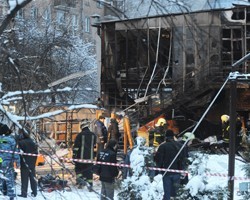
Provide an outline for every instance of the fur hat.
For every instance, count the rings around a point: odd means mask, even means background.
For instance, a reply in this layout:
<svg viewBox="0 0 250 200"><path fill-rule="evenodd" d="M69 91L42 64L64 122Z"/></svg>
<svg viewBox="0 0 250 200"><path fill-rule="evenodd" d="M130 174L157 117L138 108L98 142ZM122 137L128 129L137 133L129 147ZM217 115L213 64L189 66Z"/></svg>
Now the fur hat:
<svg viewBox="0 0 250 200"><path fill-rule="evenodd" d="M83 119L80 123L80 128L82 129L89 126L90 122L88 119Z"/></svg>
<svg viewBox="0 0 250 200"><path fill-rule="evenodd" d="M101 116L100 114L99 119L105 119L105 118L102 114Z"/></svg>
<svg viewBox="0 0 250 200"><path fill-rule="evenodd" d="M168 129L165 133L165 135L166 139L170 139L174 137L174 132L172 130Z"/></svg>
<svg viewBox="0 0 250 200"><path fill-rule="evenodd" d="M120 120L124 117L120 114L118 115L116 115L116 119Z"/></svg>
<svg viewBox="0 0 250 200"><path fill-rule="evenodd" d="M11 131L7 125L5 124L1 124L0 129L0 135L8 135L12 132Z"/></svg>

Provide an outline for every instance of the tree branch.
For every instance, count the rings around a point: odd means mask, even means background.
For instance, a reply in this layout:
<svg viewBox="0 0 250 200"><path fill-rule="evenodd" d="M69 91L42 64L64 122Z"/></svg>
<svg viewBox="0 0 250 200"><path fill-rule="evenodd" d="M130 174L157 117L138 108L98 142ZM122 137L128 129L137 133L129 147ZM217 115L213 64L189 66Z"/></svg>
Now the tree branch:
<svg viewBox="0 0 250 200"><path fill-rule="evenodd" d="M6 15L0 26L0 34L1 36L4 30L5 30L12 20L16 15L17 12L24 7L33 0L26 0L21 3L16 5L14 9L11 10L9 14Z"/></svg>

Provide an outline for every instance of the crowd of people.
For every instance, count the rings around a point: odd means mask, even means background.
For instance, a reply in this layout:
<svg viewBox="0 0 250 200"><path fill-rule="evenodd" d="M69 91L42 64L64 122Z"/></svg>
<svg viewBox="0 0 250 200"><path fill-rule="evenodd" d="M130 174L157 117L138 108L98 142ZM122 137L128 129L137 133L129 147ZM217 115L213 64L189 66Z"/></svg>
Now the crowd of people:
<svg viewBox="0 0 250 200"><path fill-rule="evenodd" d="M73 159L85 159L94 160L94 156L99 161L116 163L116 154L119 140L121 135L118 124L122 118L120 116L116 116L113 120L112 118L108 130L104 124L105 118L103 115L100 115L94 124L94 132L90 132L90 127L91 121L88 119L83 119L81 122L81 131L76 137L74 142L73 151ZM101 195L104 200L108 197L113 200L114 192L114 188L113 184L114 182L114 178L118 175L118 171L116 167L113 166L103 165L94 166L99 168L98 169L94 169L93 163L88 163L74 162L75 164L76 181L79 186L83 185L88 187L89 191L93 190L92 189L93 183L93 174L94 172L100 176L100 180L102 183ZM95 151L94 149L97 144L97 151L95 156Z"/></svg>
<svg viewBox="0 0 250 200"><path fill-rule="evenodd" d="M23 129L19 129L18 133L13 134L11 129L5 124L0 123L0 170L2 177L0 180L0 190L2 194L8 196L10 200L14 199L17 196L24 198L33 197L37 197L38 185L36 177L36 163L38 152L38 146L30 136L30 133ZM112 162L116 162L116 149L121 136L118 125L121 120L121 116L117 116L110 121L110 125L107 129L104 123L105 117L101 115L95 123L94 126L94 132L90 131L90 125L91 121L88 119L83 119L80 124L81 132L76 136L72 150L73 155L73 159L84 159L93 160L97 159ZM76 184L80 187L87 185L89 190L92 191L93 181L93 163L74 162L76 178ZM108 196L112 197L112 185L114 177L117 176L115 168L110 171L110 167L106 169L102 167L100 178L102 182L102 191L104 197ZM20 169L21 181L21 189L20 194L16 194L15 185L16 174L15 169ZM28 187L30 184L31 193L28 195ZM105 171L113 173L107 176ZM97 152L94 150L97 146ZM107 154L111 154L108 157ZM20 153L13 153L18 152Z"/></svg>
<svg viewBox="0 0 250 200"><path fill-rule="evenodd" d="M188 181L188 176L183 177L179 170L186 170L188 166L187 157L188 159L188 146L192 144L191 141L196 139L194 134L190 132L186 132L182 137L178 138L176 133L169 129L167 122L164 118L160 118L157 122L153 130L149 132L149 145L155 147L154 160L155 166L161 168L166 169L166 171L154 171L153 175L160 173L162 173L162 177L164 193L163 200L169 200L177 195L178 186L181 184L186 184ZM104 127L104 120L101 124L98 132L96 128L96 134L102 142L101 148L98 152L97 157L97 161L116 163L116 152L120 135L117 134L119 121L113 119L116 129L110 126L107 131ZM94 173L99 175L102 183L101 199L106 199L105 196L112 200L114 197L114 186L115 178L119 174L117 167L110 165L103 165L97 164L94 169ZM225 125L223 120L222 123L222 133L221 137L225 144L228 144L227 134L225 134ZM237 141L236 145L240 145L240 140L239 133L241 125L238 119L236 125ZM123 179L133 174L130 168L123 168L122 173ZM130 164L130 156L133 151L134 147L127 154L124 161L124 164ZM226 131L229 131L229 117L227 121ZM141 146L146 144L146 140L143 142L139 142ZM105 119L102 115L99 119ZM150 172L149 176L152 176L152 172ZM140 139L138 136L137 138L138 142ZM111 130L115 130L113 134ZM177 170L173 171L170 170Z"/></svg>
<svg viewBox="0 0 250 200"><path fill-rule="evenodd" d="M95 132L91 132L89 128L91 122L87 120L82 120L82 132L78 134L75 140L73 150L73 158L78 159L93 159L95 141L97 141L98 148L96 157L97 161L101 162L116 163L117 161L117 151L120 134L119 132L118 125L120 118L118 118L111 120L111 124L106 130L105 128L104 121L105 117L101 115L95 123ZM185 166L184 163L186 154L184 150L178 155L176 160L173 160L181 148L182 144L177 140L173 131L168 129L167 130L166 121L161 119L157 125L155 134L153 134L153 145L155 148L155 154L152 156L155 166L166 169L183 170ZM93 174L98 175L101 182L101 199L114 199L114 188L115 178L121 174L124 180L127 176L132 176L132 169L124 168L119 172L118 167L112 165L98 164L95 165L87 163L75 162L75 171L77 175L77 182L88 186L90 191L92 188L92 178ZM180 173L176 172L168 172L163 174L164 196L164 200L170 199L170 196L176 196L177 186L181 179ZM137 137L135 147L128 152L123 163L130 165L130 156L137 144L138 145L146 145L146 139L141 137ZM162 172L156 172L150 171L150 176L155 176L156 174Z"/></svg>
<svg viewBox="0 0 250 200"><path fill-rule="evenodd" d="M76 137L72 149L75 168L76 180L76 184L81 188L86 185L90 192L93 190L93 174L98 175L101 182L101 199L114 199L114 185L116 177L121 177L124 179L134 174L129 168L118 169L115 165L95 164L93 162L86 163L77 160L81 159L107 163L117 163L117 151L121 135L119 128L119 124L121 120L121 116L117 116L110 120L110 125L106 129L105 122L105 118L102 114L94 123L93 133L90 129L91 120L87 119L83 119L80 124L81 132ZM21 190L19 196L25 198L30 196L37 197L37 184L35 167L36 165L37 156L29 156L25 155L5 152L3 151L10 151L12 152L19 151L36 155L38 154L38 149L37 145L26 130L20 129L17 137L13 136L9 127L5 124L0 124L0 148L1 152L0 165L0 170L7 179L0 179L0 190L12 200L16 196L14 188L15 182L15 171L13 167L20 168L21 180ZM181 183L182 179L181 174L177 171L187 169L188 147L190 143L187 142L195 139L194 133L187 132L178 139L176 133L169 129L167 122L164 118L160 118L157 122L154 129L149 132L149 141L148 145L154 147L153 161L155 167L166 169L165 171L151 171L149 176L153 176L162 173L162 178L164 193L163 200L169 200L177 194L178 187ZM221 139L223 140L226 147L229 141L229 116L221 115L222 129ZM123 163L130 165L130 157L133 150L137 145L145 146L146 142L145 138L137 137L134 148L128 151ZM237 117L236 128L236 145L240 145L241 141L240 135L241 123ZM28 194L28 187L30 181L31 195ZM250 121L247 125L248 132L250 129ZM177 170L175 171L169 171L167 170Z"/></svg>

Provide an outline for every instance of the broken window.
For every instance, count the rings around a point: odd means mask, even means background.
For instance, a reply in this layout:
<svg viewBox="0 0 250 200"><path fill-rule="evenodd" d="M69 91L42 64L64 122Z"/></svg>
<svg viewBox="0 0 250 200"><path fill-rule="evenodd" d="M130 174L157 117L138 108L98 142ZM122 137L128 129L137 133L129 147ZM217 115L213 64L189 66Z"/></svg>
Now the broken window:
<svg viewBox="0 0 250 200"><path fill-rule="evenodd" d="M226 28L222 30L222 63L223 67L231 67L233 63L234 63L241 58L242 58L243 54L243 48L242 41L243 33L241 28L237 28L233 27L234 28Z"/></svg>
<svg viewBox="0 0 250 200"><path fill-rule="evenodd" d="M237 9L233 10L233 12L232 19L235 20L244 20L245 18L245 13L243 9Z"/></svg>
<svg viewBox="0 0 250 200"><path fill-rule="evenodd" d="M158 47L158 62L157 69L162 70L156 75L158 76L164 74L164 70L167 67L169 59L170 36L170 32L164 28L161 32L159 47L158 46L158 29L153 29L147 30L143 30L137 29L139 30L117 31L116 35L117 41L116 50L117 62L117 69L122 70L125 74L126 67L128 71L128 78L131 79L135 78L136 79L144 77L150 77L156 61L156 57L157 49ZM149 71L146 73L147 67Z"/></svg>
<svg viewBox="0 0 250 200"><path fill-rule="evenodd" d="M121 103L125 105L129 98L137 98L141 95L150 94L157 89L162 90L163 84L158 86L164 77L167 84L168 84L171 77L171 60L172 61L170 52L171 36L171 30L162 28L160 32L160 37L158 43L159 32L159 28L141 29L114 30L109 32L110 28L107 27L106 32L107 37L105 41L106 45L113 45L110 53L105 48L105 56L103 57L107 62L108 58L108 55L112 55L113 61L113 67L111 63L105 62L105 74L107 74L107 82L113 82L119 78L119 92L118 89L118 82L116 81L115 84L110 84L108 93L112 93L118 105L118 97L125 98L126 101ZM153 73L153 78L147 91L146 89L151 78ZM125 97L120 96L122 90ZM169 73L165 76L164 76L165 70ZM114 74L116 76L111 76L110 74ZM167 68L169 64L170 68Z"/></svg>

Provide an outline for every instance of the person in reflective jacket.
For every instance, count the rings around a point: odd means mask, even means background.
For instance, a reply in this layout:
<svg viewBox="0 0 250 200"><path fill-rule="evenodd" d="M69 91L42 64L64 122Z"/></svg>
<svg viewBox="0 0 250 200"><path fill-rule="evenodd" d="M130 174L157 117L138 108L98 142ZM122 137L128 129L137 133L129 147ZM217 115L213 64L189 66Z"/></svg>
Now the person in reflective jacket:
<svg viewBox="0 0 250 200"><path fill-rule="evenodd" d="M229 147L229 138L230 132L230 117L227 115L223 115L221 116L222 132L222 137L224 144L224 146L227 150ZM235 145L236 151L240 149L242 140L242 134L241 130L242 128L242 124L240 116L238 115L236 119L235 128Z"/></svg>
<svg viewBox="0 0 250 200"><path fill-rule="evenodd" d="M73 159L81 159L93 161L94 159L94 147L96 143L96 135L92 132L91 132L89 128L90 122L88 119L83 119L80 126L82 130L76 137L74 142L73 149ZM92 192L93 178L93 170L92 172L93 163L86 163L74 161L75 165L76 181L79 186L80 187L84 185L87 185L88 189Z"/></svg>
<svg viewBox="0 0 250 200"><path fill-rule="evenodd" d="M159 118L156 124L155 123L155 127L154 129L149 131L149 140L150 146L158 147L163 141L164 143L165 137L165 132L167 129L167 121L163 118Z"/></svg>

